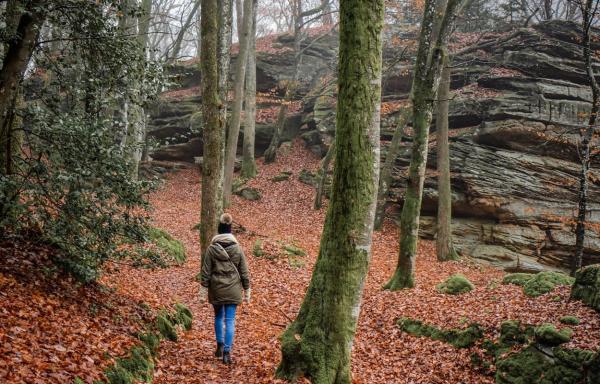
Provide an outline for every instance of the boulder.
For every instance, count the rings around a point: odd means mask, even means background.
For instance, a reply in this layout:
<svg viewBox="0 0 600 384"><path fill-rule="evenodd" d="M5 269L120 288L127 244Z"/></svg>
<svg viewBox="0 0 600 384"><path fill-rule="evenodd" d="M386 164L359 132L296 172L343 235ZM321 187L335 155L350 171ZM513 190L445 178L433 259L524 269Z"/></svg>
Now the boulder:
<svg viewBox="0 0 600 384"><path fill-rule="evenodd" d="M574 284L571 293L571 299L580 300L600 313L600 264L596 264L594 265L590 265L577 271Z"/></svg>

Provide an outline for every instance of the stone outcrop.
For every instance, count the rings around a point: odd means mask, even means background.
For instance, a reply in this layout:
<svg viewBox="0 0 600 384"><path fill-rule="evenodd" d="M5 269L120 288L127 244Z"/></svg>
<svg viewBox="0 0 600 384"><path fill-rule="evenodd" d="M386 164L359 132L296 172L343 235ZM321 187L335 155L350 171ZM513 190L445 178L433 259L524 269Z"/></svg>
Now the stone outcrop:
<svg viewBox="0 0 600 384"><path fill-rule="evenodd" d="M551 21L491 38L485 38L454 56L452 86L455 96L450 103L451 160L455 246L462 255L512 271L564 270L569 268L574 248L573 219L577 207L579 126L584 123L590 107L591 94L584 69L582 53L577 45L579 30L575 23ZM299 134L313 153L324 156L335 134L335 67L337 36L329 34L307 40L301 68L301 86L297 97L302 96L302 112L288 119L287 140ZM196 132L190 127L202 125L194 122L200 102L196 97L167 103L153 115L151 136L168 145L154 152L154 158L187 160L201 155L201 128ZM280 82L291 78L292 42L288 34L274 38L273 47L258 55L258 90L277 93ZM385 68L392 68L384 74L383 100L389 104L407 100L411 85L410 62L396 60L400 48L391 46L384 49ZM422 237L433 238L437 199L435 169L435 134L432 134L421 224ZM408 144L397 160L389 201L388 215L396 219L401 208L408 157ZM589 219L592 224L600 223L600 173L594 170L590 178ZM600 263L600 237L593 224L588 230L585 245L584 264ZM382 116L383 157L394 130L398 110L393 108ZM272 127L258 125L257 150L259 154L269 144ZM197 86L199 77L193 74L181 80L188 86ZM600 163L596 158L593 164L596 169Z"/></svg>

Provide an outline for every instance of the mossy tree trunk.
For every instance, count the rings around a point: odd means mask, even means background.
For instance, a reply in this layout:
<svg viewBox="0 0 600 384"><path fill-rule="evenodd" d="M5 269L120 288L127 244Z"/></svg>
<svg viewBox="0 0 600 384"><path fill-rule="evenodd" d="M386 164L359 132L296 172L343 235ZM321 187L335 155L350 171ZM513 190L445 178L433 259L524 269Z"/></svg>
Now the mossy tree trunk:
<svg viewBox="0 0 600 384"><path fill-rule="evenodd" d="M400 222L400 244L398 264L393 276L384 288L392 290L415 287L415 262L418 242L419 222L423 188L428 150L428 139L434 102L437 96L443 63L447 54L446 47L449 36L454 26L457 15L467 0L449 0L442 16L436 12L436 0L426 0L423 20L420 35L411 94L413 109L413 128L414 132L411 153L411 160L408 173L408 180ZM442 17L438 31L434 30L436 17ZM433 41L433 34L437 34L437 39Z"/></svg>
<svg viewBox="0 0 600 384"><path fill-rule="evenodd" d="M384 10L384 0L341 0L340 5L340 34L336 144L332 195L325 222L319 255L313 272L311 281L298 315L282 336L282 360L277 371L278 376L292 380L302 376L309 377L313 383L322 384L328 383L345 384L351 383L351 350L359 314L363 287L369 263L373 224L377 193L379 166L379 121L380 117L382 33Z"/></svg>
<svg viewBox="0 0 600 384"><path fill-rule="evenodd" d="M33 0L28 2L12 1L7 4L6 15L6 31L13 36L5 46L5 51L0 72L0 174L6 175L14 172L14 155L19 146L17 132L19 128L14 122L18 120L15 115L22 81L46 16L42 0Z"/></svg>
<svg viewBox="0 0 600 384"><path fill-rule="evenodd" d="M392 179L392 172L397 157L398 157L405 130L411 113L411 108L407 107L401 111L397 121L397 124L389 147L386 156L385 162L382 168L379 182L378 197L375 220L374 229L379 230L382 228L385 215L385 211L389 189Z"/></svg>
<svg viewBox="0 0 600 384"><path fill-rule="evenodd" d="M242 177L249 178L255 177L257 172L255 158L255 132L256 110L256 22L257 16L256 12L257 2L254 2L252 13L252 27L250 35L250 45L248 54L246 74L245 95L243 150L241 172Z"/></svg>
<svg viewBox="0 0 600 384"><path fill-rule="evenodd" d="M575 253L571 269L571 275L575 276L576 271L582 267L585 236L588 193L588 182L590 166L591 144L592 139L596 130L597 119L600 108L600 89L594 73L593 64L595 53L591 45L592 35L591 29L596 21L597 14L598 10L596 2L592 0L586 0L581 3L582 21L582 48L585 61L585 67L588 77L592 94L592 106L588 120L588 124L582 136L579 150L581 165L579 180L578 209L575 232L576 239L575 248Z"/></svg>
<svg viewBox="0 0 600 384"><path fill-rule="evenodd" d="M322 201L325 187L328 175L329 166L334 155L335 151L335 139L334 139L321 163L317 176L317 183L315 199L314 205L314 209L320 209L322 206Z"/></svg>
<svg viewBox="0 0 600 384"><path fill-rule="evenodd" d="M229 80L231 56L232 34L232 26L233 0L218 0L218 43L217 47L219 86L219 96L222 104L221 113L221 118L224 125L227 120L228 102ZM225 142L224 140L222 150L225 151ZM219 197L222 199L222 195Z"/></svg>
<svg viewBox="0 0 600 384"><path fill-rule="evenodd" d="M232 108L232 116L229 125L226 146L225 171L224 196L224 205L229 206L231 198L234 173L234 166L236 157L240 127L242 107L244 96L244 90L246 66L251 37L254 4L257 0L244 0L243 29L240 42L240 50L235 65L234 90L234 100Z"/></svg>
<svg viewBox="0 0 600 384"><path fill-rule="evenodd" d="M452 238L451 209L452 202L451 193L451 183L448 134L448 117L449 105L451 72L450 61L447 56L444 61L440 84L438 94L438 106L436 120L436 136L437 158L438 182L438 208L437 215L436 248L438 262L439 261L457 260L458 256L453 246Z"/></svg>
<svg viewBox="0 0 600 384"><path fill-rule="evenodd" d="M220 97L218 63L218 33L219 29L217 0L202 0L201 13L201 56L200 65L202 82L201 87L203 119L203 148L204 160L202 170L201 219L200 232L202 255L207 248L212 237L216 234L219 216L222 211L224 148L225 135L224 122L221 108L223 108Z"/></svg>

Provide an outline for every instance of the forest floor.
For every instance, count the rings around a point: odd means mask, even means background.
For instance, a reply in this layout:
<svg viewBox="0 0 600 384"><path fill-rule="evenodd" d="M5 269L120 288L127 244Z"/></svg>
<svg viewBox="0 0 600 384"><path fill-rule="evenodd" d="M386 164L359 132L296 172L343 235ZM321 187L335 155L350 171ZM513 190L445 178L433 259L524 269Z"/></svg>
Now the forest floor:
<svg viewBox="0 0 600 384"><path fill-rule="evenodd" d="M124 267L104 277L101 282L128 308L135 308L135 303L144 302L156 308L181 301L190 307L194 315L193 329L181 335L178 343L165 341L161 344L154 383L279 383L273 378L280 356L278 337L297 313L316 260L326 207L320 210L313 210L314 188L297 180L301 169L316 170L320 162L297 141L291 149L283 150L276 163L265 165L259 161L259 176L248 183L262 192L261 201L248 201L235 196L231 211L235 222L246 230L237 234L249 261L253 291L252 303L239 306L233 355L235 365L225 366L215 357L211 306L200 303L197 296L199 284L194 280L200 266L198 232L192 228L199 222L200 202L200 171L189 168L169 175L162 188L151 196L154 225L168 231L186 245L188 260L183 266L154 271ZM409 317L446 328L459 328L475 321L486 328L489 337L496 337L501 321L517 319L529 324L552 323L559 327L561 316L573 315L582 320L580 325L572 326L574 335L568 347L600 349L600 316L578 302L568 302L570 287L559 287L554 292L535 298L526 297L519 286L501 284L503 271L478 265L467 259L438 264L433 243L421 240L417 262L417 288L390 293L380 289L395 269L398 245L397 227L388 221L383 231L374 233L372 256L353 353L353 375L355 383L494 383L491 371L473 369L469 358L474 349L456 349L448 344L401 333L396 324L398 317ZM132 340L118 335L119 331L132 332L127 319L132 310L120 314L120 328L110 324L110 315L103 309L93 320L97 327L87 330L86 310L78 309L87 298L67 288L73 304L53 303L64 311L53 315L57 325L40 315L33 316L22 312L46 306L30 299L34 296L30 288L36 282L24 282L0 268L0 378L29 378L10 382L62 382L58 366L89 381L101 373L99 360L103 350L117 355ZM476 289L463 295L454 296L437 293L435 286L453 273L462 273L475 284ZM306 257L257 257L252 254L256 240L261 240L266 248L275 249L278 244L293 244L307 251ZM39 353L23 358L26 343L17 343L20 334L33 332L38 344L50 344L49 351L42 365ZM2 367L6 361L19 364L26 372L10 376ZM282 171L293 172L289 180L276 183L270 179ZM41 370L51 371L40 381L32 380ZM35 295L48 295L45 290L36 288ZM109 295L97 287L95 295ZM95 298L109 303L117 299ZM67 327L59 327L68 315ZM22 323L12 321L16 315Z"/></svg>

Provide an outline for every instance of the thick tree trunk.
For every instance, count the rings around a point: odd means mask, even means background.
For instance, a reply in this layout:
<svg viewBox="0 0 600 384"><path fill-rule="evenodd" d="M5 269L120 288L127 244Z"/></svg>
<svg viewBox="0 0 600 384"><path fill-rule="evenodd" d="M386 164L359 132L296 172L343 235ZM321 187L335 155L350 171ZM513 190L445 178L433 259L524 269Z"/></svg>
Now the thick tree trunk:
<svg viewBox="0 0 600 384"><path fill-rule="evenodd" d="M466 0L449 0L438 33L438 37L435 44L432 40L436 14L436 0L426 0L423 20L420 35L411 97L413 102L413 140L407 187L405 194L400 223L400 245L398 263L395 273L384 288L392 290L415 287L415 262L418 242L419 224L422 196L428 150L428 142L429 130L432 119L433 103L436 98L440 80L443 61L447 54L445 49L450 34L453 29L456 17Z"/></svg>
<svg viewBox="0 0 600 384"><path fill-rule="evenodd" d="M583 19L582 22L582 29L583 33L582 40L582 48L585 61L585 65L592 93L592 107L588 121L588 125L581 140L580 151L581 168L579 180L578 209L575 232L576 239L574 260L572 264L571 273L574 277L576 271L582 267L583 263L583 252L585 239L588 190L588 181L590 166L590 147L595 131L598 114L600 110L600 88L594 75L593 64L594 52L591 46L591 29L596 16L595 7L593 0L586 0L582 10Z"/></svg>
<svg viewBox="0 0 600 384"><path fill-rule="evenodd" d="M238 40L238 44L240 42L243 34L243 4L242 0L235 0L236 20L236 27Z"/></svg>
<svg viewBox="0 0 600 384"><path fill-rule="evenodd" d="M455 260L459 257L454 249L452 241L451 218L452 218L451 207L452 202L451 195L451 184L448 133L448 117L450 90L450 84L451 68L448 58L446 58L443 67L441 80L438 93L438 106L436 120L436 135L437 157L438 181L438 203L436 243L437 259L441 261Z"/></svg>
<svg viewBox="0 0 600 384"><path fill-rule="evenodd" d="M257 169L255 159L255 132L256 110L256 36L257 2L254 2L252 14L253 14L252 27L250 35L250 45L248 54L246 74L245 95L244 129L243 144L243 150L241 172L241 176L245 178L252 178L256 176Z"/></svg>
<svg viewBox="0 0 600 384"><path fill-rule="evenodd" d="M226 147L225 170L224 197L224 206L229 206L231 198L234 173L234 165L236 157L240 127L242 107L244 96L245 73L249 47L251 38L252 24L253 17L252 13L256 0L244 0L243 31L242 38L240 42L240 49L236 63L236 68L234 80L234 101L232 109L232 115L228 131Z"/></svg>
<svg viewBox="0 0 600 384"><path fill-rule="evenodd" d="M233 0L219 0L218 5L218 26L219 30L218 35L218 65L219 87L219 97L223 105L221 109L221 118L224 125L227 120L227 112L229 84L230 62L231 56L230 52L232 41L232 22ZM223 152L225 147L223 142Z"/></svg>
<svg viewBox="0 0 600 384"><path fill-rule="evenodd" d="M318 183L316 188L316 192L314 205L314 209L320 209L322 206L322 201L325 187L328 176L328 169L335 152L335 139L331 144L328 150L326 155L323 159L317 176Z"/></svg>
<svg viewBox="0 0 600 384"><path fill-rule="evenodd" d="M152 16L152 0L142 0L141 7L142 14L138 19L138 42L140 47L143 51L144 60L148 58L148 51L149 33L150 23ZM148 157L147 126L146 111L142 106L140 123L141 127L139 142L140 147L139 160L142 161L147 161ZM147 99L143 94L144 103Z"/></svg>
<svg viewBox="0 0 600 384"><path fill-rule="evenodd" d="M212 238L217 232L218 218L222 211L224 149L225 133L221 110L223 106L220 99L218 60L218 42L219 38L218 7L217 0L202 0L201 33L202 37L201 46L202 61L200 60L202 86L203 134L203 145L204 161L202 169L201 218L200 230L201 252L203 255Z"/></svg>
<svg viewBox="0 0 600 384"><path fill-rule="evenodd" d="M38 36L46 15L43 13L42 0L33 0L23 4L19 3L13 5L25 7L20 15L14 36L7 45L0 72L0 174L11 174L13 170L14 154L18 141L14 127L16 119L15 114L16 105L20 87L25 72L32 55Z"/></svg>
<svg viewBox="0 0 600 384"><path fill-rule="evenodd" d="M398 156L406 127L411 114L411 109L408 107L402 110L398 118L397 125L395 130L387 153L385 162L381 170L378 193L378 197L375 220L374 229L379 230L382 228L385 215L385 209L390 185L392 181L392 173L395 162Z"/></svg>
<svg viewBox="0 0 600 384"><path fill-rule="evenodd" d="M350 360L353 339L359 314L363 288L369 262L379 169L379 133L381 78L382 31L384 12L384 1L342 0L340 4L340 34L336 144L334 173L331 199L325 222L320 250L309 287L298 315L282 336L282 359L276 375L292 380L300 376L309 377L315 384L351 384Z"/></svg>

